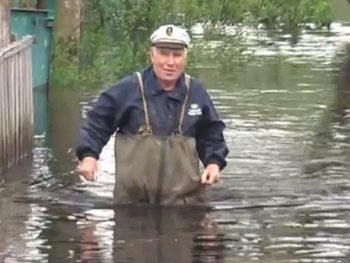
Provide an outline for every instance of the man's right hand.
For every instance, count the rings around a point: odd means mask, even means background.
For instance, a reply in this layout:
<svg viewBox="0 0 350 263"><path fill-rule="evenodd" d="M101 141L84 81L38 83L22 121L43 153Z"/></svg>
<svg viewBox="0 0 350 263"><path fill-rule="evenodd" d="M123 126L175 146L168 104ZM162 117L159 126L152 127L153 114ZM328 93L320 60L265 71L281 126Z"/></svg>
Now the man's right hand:
<svg viewBox="0 0 350 263"><path fill-rule="evenodd" d="M79 174L83 176L86 180L90 181L94 181L95 177L95 173L97 172L98 168L98 164L96 159L92 157L85 157L78 166L78 168L77 169Z"/></svg>

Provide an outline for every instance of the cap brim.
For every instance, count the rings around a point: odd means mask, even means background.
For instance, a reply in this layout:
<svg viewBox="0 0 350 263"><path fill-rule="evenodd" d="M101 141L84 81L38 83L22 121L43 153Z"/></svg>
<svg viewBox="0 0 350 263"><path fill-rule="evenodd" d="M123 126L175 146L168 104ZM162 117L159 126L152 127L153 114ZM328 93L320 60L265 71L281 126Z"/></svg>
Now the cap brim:
<svg viewBox="0 0 350 263"><path fill-rule="evenodd" d="M153 43L152 45L158 48L170 49L179 50L187 48L187 45L182 43L163 42L159 42L157 43Z"/></svg>

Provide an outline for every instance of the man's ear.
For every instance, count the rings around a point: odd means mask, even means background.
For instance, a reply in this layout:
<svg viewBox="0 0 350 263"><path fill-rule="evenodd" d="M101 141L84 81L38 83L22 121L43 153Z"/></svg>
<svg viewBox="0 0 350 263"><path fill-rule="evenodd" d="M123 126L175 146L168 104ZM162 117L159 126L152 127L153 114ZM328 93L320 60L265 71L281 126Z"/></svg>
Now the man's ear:
<svg viewBox="0 0 350 263"><path fill-rule="evenodd" d="M154 51L154 47L151 47L150 50L150 54L149 52L150 58L150 60L153 64L155 49Z"/></svg>

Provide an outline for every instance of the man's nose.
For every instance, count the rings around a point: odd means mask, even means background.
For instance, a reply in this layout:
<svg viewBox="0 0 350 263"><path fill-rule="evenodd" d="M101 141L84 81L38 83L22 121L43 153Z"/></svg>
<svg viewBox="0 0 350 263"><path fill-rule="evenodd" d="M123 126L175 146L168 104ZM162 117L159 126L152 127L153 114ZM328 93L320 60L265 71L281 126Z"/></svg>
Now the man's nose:
<svg viewBox="0 0 350 263"><path fill-rule="evenodd" d="M167 64L170 66L173 66L175 64L174 61L174 57L173 56L169 56L167 60Z"/></svg>

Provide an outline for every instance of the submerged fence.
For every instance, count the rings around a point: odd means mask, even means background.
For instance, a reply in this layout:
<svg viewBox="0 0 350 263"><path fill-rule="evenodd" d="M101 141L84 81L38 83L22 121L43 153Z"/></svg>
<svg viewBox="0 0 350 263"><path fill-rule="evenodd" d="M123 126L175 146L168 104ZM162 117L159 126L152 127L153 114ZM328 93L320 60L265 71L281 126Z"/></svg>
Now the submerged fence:
<svg viewBox="0 0 350 263"><path fill-rule="evenodd" d="M22 159L31 155L32 149L34 125L33 92L32 67L31 46L33 42L33 37L29 36L12 43L0 50L0 174L13 165L20 163Z"/></svg>

